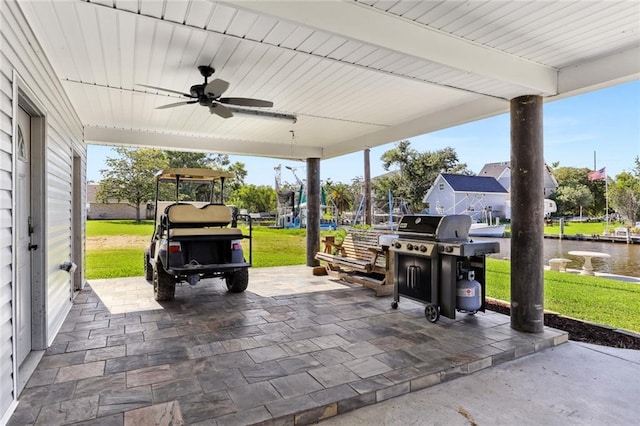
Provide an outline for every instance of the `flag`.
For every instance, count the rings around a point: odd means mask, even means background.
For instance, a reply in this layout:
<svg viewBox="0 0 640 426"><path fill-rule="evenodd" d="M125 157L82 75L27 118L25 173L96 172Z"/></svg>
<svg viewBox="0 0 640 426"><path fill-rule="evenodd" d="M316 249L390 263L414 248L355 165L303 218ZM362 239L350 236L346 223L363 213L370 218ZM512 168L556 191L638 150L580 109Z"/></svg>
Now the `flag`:
<svg viewBox="0 0 640 426"><path fill-rule="evenodd" d="M588 180L591 181L606 179L606 170L605 172L606 167L596 171L592 171L588 173Z"/></svg>

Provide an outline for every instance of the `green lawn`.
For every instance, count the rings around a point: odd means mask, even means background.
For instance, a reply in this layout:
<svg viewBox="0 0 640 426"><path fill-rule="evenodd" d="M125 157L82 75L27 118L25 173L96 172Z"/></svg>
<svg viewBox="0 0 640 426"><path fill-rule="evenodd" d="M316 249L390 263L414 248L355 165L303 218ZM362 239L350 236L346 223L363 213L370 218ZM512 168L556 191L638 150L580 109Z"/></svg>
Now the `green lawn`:
<svg viewBox="0 0 640 426"><path fill-rule="evenodd" d="M253 227L253 267L260 267L281 266L292 265L306 264L306 231L303 229L273 229L262 227ZM249 242L243 241L243 247L247 247ZM243 228L243 233L248 234L248 229Z"/></svg>
<svg viewBox="0 0 640 426"><path fill-rule="evenodd" d="M253 267L261 267L295 265L306 264L306 232L302 229L278 230L257 226L253 227ZM111 278L143 275L143 264L144 244L139 247L113 247L87 251L87 279ZM87 224L87 237L131 235L146 237L151 237L153 230L153 221L146 221L139 224L133 221L89 220ZM241 243L247 252L249 242L246 240ZM243 232L248 235L248 228L244 227Z"/></svg>
<svg viewBox="0 0 640 426"><path fill-rule="evenodd" d="M153 232L153 221L145 221L137 222L130 220L87 220L87 237L121 235L151 236Z"/></svg>
<svg viewBox="0 0 640 426"><path fill-rule="evenodd" d="M607 225L606 222L566 222L564 225L564 235L575 235L579 234L588 235L597 235L601 236L605 230ZM560 233L560 225L555 222L552 226L544 226L544 234L559 235ZM612 232L615 227L624 226L624 224L616 223L609 223L609 231Z"/></svg>
<svg viewBox="0 0 640 426"><path fill-rule="evenodd" d="M557 312L567 316L598 323L640 332L640 285L596 277L592 277L549 271L545 271L545 309ZM253 233L253 267L260 267L290 265L301 265L306 263L306 249L305 230L282 230L254 226ZM111 247L87 252L87 279L110 278L143 275L143 247ZM151 237L153 223L136 224L129 221L87 221L87 233L89 237L126 235L127 234ZM487 258L487 296L506 301L510 300L510 262Z"/></svg>
<svg viewBox="0 0 640 426"><path fill-rule="evenodd" d="M545 309L567 316L601 324L605 324L634 331L640 333L640 284L630 283L597 277L593 277L552 271L545 271L544 276ZM486 288L487 296L506 301L510 300L510 261L487 258L487 281Z"/></svg>
<svg viewBox="0 0 640 426"><path fill-rule="evenodd" d="M143 265L144 259L144 249L127 247L117 247L108 249L92 250L87 252L87 266L86 279L93 279L116 278L122 277L137 276L144 275Z"/></svg>

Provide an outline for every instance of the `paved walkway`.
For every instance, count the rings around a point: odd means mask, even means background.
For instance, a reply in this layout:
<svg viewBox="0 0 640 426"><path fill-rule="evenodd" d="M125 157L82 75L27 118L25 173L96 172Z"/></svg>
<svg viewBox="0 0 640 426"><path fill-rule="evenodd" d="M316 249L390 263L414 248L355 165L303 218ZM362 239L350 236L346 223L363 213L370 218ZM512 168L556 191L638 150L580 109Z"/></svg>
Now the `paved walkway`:
<svg viewBox="0 0 640 426"><path fill-rule="evenodd" d="M425 321L423 305L402 298L398 310L390 309L390 297L376 298L371 290L312 275L309 267L282 267L251 269L249 290L241 294L229 294L220 280L206 280L194 287L183 285L176 290L176 301L158 303L152 300L152 287L141 277L110 280L95 280L75 298L74 306L52 346L46 352L20 398L20 404L10 420L11 425L39 424L162 425L307 424L433 386L434 393L445 383L566 342L568 334L552 329L534 335L511 330L509 317L488 311L474 316L462 315L455 321L443 318L435 325Z"/></svg>
<svg viewBox="0 0 640 426"><path fill-rule="evenodd" d="M322 422L321 426L437 425L458 426L481 425L547 425L551 426L584 425L636 425L640 416L640 351L627 349L617 349L582 343L569 342L562 345L445 383L353 411Z"/></svg>

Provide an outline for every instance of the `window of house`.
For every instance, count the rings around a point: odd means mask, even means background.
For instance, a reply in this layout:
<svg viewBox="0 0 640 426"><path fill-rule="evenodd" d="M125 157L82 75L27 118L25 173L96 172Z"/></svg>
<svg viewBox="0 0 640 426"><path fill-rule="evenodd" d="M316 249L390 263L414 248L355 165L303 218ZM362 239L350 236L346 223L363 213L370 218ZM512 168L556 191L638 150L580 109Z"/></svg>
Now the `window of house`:
<svg viewBox="0 0 640 426"><path fill-rule="evenodd" d="M440 191L444 190L444 185L445 184L441 183L439 185L439 190L442 190Z"/></svg>

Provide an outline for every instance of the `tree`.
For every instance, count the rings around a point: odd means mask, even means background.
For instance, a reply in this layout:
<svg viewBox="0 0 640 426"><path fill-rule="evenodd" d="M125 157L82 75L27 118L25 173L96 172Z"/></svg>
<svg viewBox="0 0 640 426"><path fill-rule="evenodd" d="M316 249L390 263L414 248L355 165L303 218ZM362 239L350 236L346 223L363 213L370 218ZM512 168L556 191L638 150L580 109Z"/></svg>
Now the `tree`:
<svg viewBox="0 0 640 426"><path fill-rule="evenodd" d="M344 215L344 212L348 211L352 208L354 200L352 190L350 185L341 182L337 183L327 182L325 185L325 190L327 194L328 202L337 208L338 221L342 219Z"/></svg>
<svg viewBox="0 0 640 426"><path fill-rule="evenodd" d="M409 141L404 140L397 143L394 149L384 152L381 158L385 170L390 170L393 166L397 167L397 172L388 174L376 179L372 184L372 189L375 194L375 203L381 205L387 204L389 189L393 196L404 198L413 211L423 211L423 199L426 193L440 173L447 173L472 174L464 163L459 163L457 154L453 148L449 147L436 151L429 151L421 153L411 148Z"/></svg>
<svg viewBox="0 0 640 426"><path fill-rule="evenodd" d="M576 214L577 211L574 197L586 187L591 194L591 201L588 205L581 204L585 213L594 216L600 215L604 212L606 203L605 190L605 180L589 181L588 174L591 170L589 168L561 167L552 168L552 172L558 183L558 192L550 197L557 202L559 212ZM575 190L564 190L565 198L560 197L563 188L574 188ZM559 163L553 163L555 167Z"/></svg>
<svg viewBox="0 0 640 426"><path fill-rule="evenodd" d="M119 157L105 159L107 168L100 171L103 177L95 197L102 202L107 202L112 198L119 202L124 201L136 209L136 221L141 221L140 206L154 199L155 188L154 183L154 176L157 171L167 167L167 160L165 155L162 151L153 149L137 149L122 147L113 148Z"/></svg>
<svg viewBox="0 0 640 426"><path fill-rule="evenodd" d="M250 184L251 185L244 185L233 193L230 199L230 203L241 209L246 209L251 212L271 212L276 210L276 192L274 188L264 185L258 186Z"/></svg>
<svg viewBox="0 0 640 426"><path fill-rule="evenodd" d="M215 154L196 152L165 151L169 167L174 168L211 168L217 170L226 170L226 168L231 163L227 154Z"/></svg>
<svg viewBox="0 0 640 426"><path fill-rule="evenodd" d="M561 204L565 213L581 214L584 208L593 204L593 195L586 185L578 184L572 186L568 185L560 186L556 194L556 198Z"/></svg>
<svg viewBox="0 0 640 426"><path fill-rule="evenodd" d="M580 184L584 185L588 185L588 174L591 170L585 167L584 168L568 167L557 167L552 169L552 172L557 181L560 186L571 186Z"/></svg>
<svg viewBox="0 0 640 426"><path fill-rule="evenodd" d="M155 196L155 182L154 177L157 172L165 168L206 168L229 171L235 174L235 178L225 183L224 199L229 199L232 193L242 187L247 174L244 163L238 162L231 164L228 155L193 152L167 151L118 147L114 149L119 156L115 158L107 158L106 163L108 168L100 171L103 177L96 197L105 203L110 199L125 201L136 209L136 220L140 221L140 204L153 200ZM172 194L166 199L171 199Z"/></svg>
<svg viewBox="0 0 640 426"><path fill-rule="evenodd" d="M633 172L623 172L617 175L614 183L612 183L609 190L611 203L614 209L633 224L640 220L640 157L635 157L635 167Z"/></svg>

